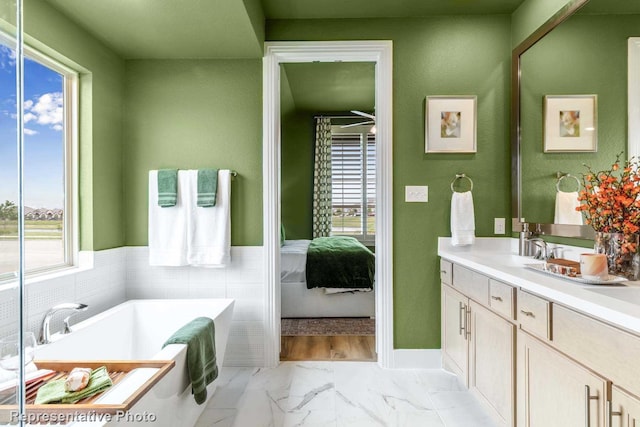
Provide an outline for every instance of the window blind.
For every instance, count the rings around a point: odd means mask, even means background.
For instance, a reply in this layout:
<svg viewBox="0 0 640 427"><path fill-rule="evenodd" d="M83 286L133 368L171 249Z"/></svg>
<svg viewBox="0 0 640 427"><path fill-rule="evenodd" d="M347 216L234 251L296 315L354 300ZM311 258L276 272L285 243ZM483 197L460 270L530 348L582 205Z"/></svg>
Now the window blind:
<svg viewBox="0 0 640 427"><path fill-rule="evenodd" d="M371 240L375 232L375 162L375 135L359 133L341 133L332 135L332 207L333 213L332 234L349 235L365 240ZM363 142L366 137L366 143Z"/></svg>

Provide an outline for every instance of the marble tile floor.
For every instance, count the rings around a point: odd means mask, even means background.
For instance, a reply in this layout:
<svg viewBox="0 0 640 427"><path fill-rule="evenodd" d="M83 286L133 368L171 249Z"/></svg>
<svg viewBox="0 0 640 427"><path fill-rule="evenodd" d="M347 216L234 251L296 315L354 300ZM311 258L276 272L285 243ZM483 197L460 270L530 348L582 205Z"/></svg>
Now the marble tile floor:
<svg viewBox="0 0 640 427"><path fill-rule="evenodd" d="M334 426L375 427L379 426L404 427L495 427L493 421L471 394L464 388L454 376L442 370L386 370L371 362L306 362L283 362L276 368L222 368L219 378L220 384L195 427L253 427Z"/></svg>

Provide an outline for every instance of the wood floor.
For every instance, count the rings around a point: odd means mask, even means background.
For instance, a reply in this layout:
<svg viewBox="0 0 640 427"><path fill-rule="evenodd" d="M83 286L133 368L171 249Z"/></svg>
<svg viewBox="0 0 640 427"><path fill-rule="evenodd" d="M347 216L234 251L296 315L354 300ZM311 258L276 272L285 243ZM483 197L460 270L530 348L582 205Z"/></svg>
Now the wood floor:
<svg viewBox="0 0 640 427"><path fill-rule="evenodd" d="M309 361L313 360L322 361L332 360L349 361L377 361L377 356L375 350L375 336L354 336L340 335L336 336L281 336L281 348L280 361Z"/></svg>

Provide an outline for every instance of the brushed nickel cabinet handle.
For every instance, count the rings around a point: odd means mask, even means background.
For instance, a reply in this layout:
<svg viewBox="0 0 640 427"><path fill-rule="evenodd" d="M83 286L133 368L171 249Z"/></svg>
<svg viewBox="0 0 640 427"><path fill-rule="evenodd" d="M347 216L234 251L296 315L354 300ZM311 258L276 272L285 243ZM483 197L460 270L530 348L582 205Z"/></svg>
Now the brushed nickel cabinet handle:
<svg viewBox="0 0 640 427"><path fill-rule="evenodd" d="M622 412L620 411L615 411L615 413L612 409L612 401L608 400L606 406L606 413L605 417L606 427L612 427L613 417L614 416L622 416Z"/></svg>
<svg viewBox="0 0 640 427"><path fill-rule="evenodd" d="M590 391L590 387L589 385L585 385L585 426L587 427L591 427L591 420L590 401L593 400L597 400L600 398L596 395L597 396L591 396Z"/></svg>
<svg viewBox="0 0 640 427"><path fill-rule="evenodd" d="M467 337L469 337L470 339L471 333L471 311L470 306L467 306L466 309L465 313L466 313L466 319L465 329Z"/></svg>
<svg viewBox="0 0 640 427"><path fill-rule="evenodd" d="M499 296L491 296L492 299L498 301L502 302L504 300Z"/></svg>
<svg viewBox="0 0 640 427"><path fill-rule="evenodd" d="M463 320L466 310L466 306L462 303L464 302L459 302L459 335L463 335L463 332L465 332L464 336L466 340L466 334L465 330L466 326L466 320L467 319Z"/></svg>
<svg viewBox="0 0 640 427"><path fill-rule="evenodd" d="M534 313L530 311L520 310L520 312L526 316L535 318L535 317Z"/></svg>

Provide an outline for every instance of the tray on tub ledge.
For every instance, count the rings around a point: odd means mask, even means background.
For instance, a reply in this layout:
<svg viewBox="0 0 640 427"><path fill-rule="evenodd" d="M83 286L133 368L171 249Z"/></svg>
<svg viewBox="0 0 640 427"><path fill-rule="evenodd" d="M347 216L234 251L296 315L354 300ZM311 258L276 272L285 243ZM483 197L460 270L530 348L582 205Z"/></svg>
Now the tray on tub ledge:
<svg viewBox="0 0 640 427"><path fill-rule="evenodd" d="M610 275L608 280L583 278L579 273L574 276L557 272L557 267L552 268L550 264L545 263L539 264L525 264L524 266L529 269L577 283L596 285L608 285L613 286L620 285L628 280L627 278L618 276ZM556 264L552 265L556 266Z"/></svg>
<svg viewBox="0 0 640 427"><path fill-rule="evenodd" d="M66 414L69 418L68 422L87 413L96 414L120 414L128 411L159 381L176 365L174 360L50 360L36 360L35 365L42 370L50 370L51 374L44 376L40 379L26 382L26 411L28 419L39 419L47 415L60 417ZM38 389L49 381L64 378L74 367L84 367L95 369L105 365L113 382L112 386L97 394L74 403L62 403L34 404L35 399ZM120 398L125 395L117 392L118 398L110 399L121 403L103 403L95 402L111 391L116 391L118 385L134 375L134 371L140 368L152 368L152 373L146 375L145 381L138 381L138 387L126 392L126 397ZM0 413L18 410L16 405L0 404Z"/></svg>

